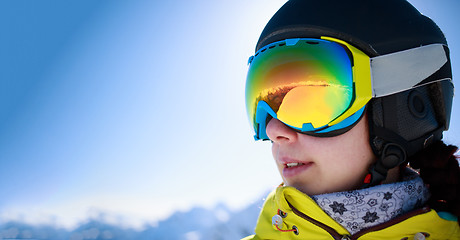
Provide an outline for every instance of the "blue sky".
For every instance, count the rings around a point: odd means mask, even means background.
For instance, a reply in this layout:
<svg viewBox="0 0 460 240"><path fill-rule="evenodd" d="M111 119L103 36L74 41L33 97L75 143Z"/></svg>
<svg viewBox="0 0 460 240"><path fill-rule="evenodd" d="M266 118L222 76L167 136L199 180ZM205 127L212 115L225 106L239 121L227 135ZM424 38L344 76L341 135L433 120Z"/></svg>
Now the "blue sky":
<svg viewBox="0 0 460 240"><path fill-rule="evenodd" d="M115 220L130 225L145 221L155 222L176 210L183 210L195 205L211 206L222 200L236 209L255 200L281 181L271 157L269 143L254 142L244 110L244 86L248 57L252 54L259 35L267 21L285 1L278 0L234 1L175 0L167 1L40 1L0 1L0 177L0 220L17 219L34 222L54 222L69 226L90 216L106 211ZM459 4L454 0L412 0L413 4L424 14L434 19L445 33L450 44L455 83L458 82L460 55ZM460 112L459 100L454 100L451 129L444 136L449 143L460 144L459 128Z"/></svg>

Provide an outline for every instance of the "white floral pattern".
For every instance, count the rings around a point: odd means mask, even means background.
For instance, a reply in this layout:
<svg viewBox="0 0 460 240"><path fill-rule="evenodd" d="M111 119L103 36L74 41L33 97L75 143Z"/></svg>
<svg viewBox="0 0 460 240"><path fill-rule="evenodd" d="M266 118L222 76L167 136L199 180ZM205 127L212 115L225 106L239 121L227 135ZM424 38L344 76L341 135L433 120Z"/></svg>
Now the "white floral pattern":
<svg viewBox="0 0 460 240"><path fill-rule="evenodd" d="M423 206L429 198L429 191L417 173L410 169L407 169L404 174L404 178L402 182L380 185L369 188L351 191L342 192L317 195L312 197L323 210L352 234L356 233L363 229L371 227L388 221L398 216Z"/></svg>

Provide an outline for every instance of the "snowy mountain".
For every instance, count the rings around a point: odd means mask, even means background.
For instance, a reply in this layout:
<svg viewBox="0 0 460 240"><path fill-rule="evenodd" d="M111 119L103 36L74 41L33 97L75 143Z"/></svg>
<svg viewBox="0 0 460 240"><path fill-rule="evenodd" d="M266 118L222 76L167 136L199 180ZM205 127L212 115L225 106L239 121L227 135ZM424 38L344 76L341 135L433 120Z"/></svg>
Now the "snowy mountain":
<svg viewBox="0 0 460 240"><path fill-rule="evenodd" d="M145 226L144 230L127 229L112 224L108 224L98 220L91 219L72 230L68 230L51 226L35 226L17 222L9 222L0 225L0 239L38 239L61 240L66 239L73 240L96 239L128 240L132 239L141 240L167 240L235 240L252 234L254 229L259 212L263 202L260 200L241 210L233 212L227 208L224 204L220 204L212 209L207 209L199 207L193 208L186 212L177 212L173 214L168 218L159 222L156 226Z"/></svg>

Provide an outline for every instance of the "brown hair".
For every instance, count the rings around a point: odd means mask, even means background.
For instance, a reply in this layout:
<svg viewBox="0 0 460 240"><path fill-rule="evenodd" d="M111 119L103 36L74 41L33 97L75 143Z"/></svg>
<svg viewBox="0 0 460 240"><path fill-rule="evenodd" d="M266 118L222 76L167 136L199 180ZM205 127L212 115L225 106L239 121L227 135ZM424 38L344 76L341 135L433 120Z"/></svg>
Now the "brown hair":
<svg viewBox="0 0 460 240"><path fill-rule="evenodd" d="M411 167L418 170L422 179L429 187L431 194L428 204L431 208L439 212L442 211L451 213L458 217L460 216L460 170L458 158L455 154L459 148L452 145L447 145L441 141L439 141L434 143L430 146L409 158L409 163Z"/></svg>

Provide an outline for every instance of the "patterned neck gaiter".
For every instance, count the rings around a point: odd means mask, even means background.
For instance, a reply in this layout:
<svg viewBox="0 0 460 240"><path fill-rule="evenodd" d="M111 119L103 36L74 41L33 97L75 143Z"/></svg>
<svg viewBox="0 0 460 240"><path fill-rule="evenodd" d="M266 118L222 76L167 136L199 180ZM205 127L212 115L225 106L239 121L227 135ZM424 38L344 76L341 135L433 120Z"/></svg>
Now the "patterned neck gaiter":
<svg viewBox="0 0 460 240"><path fill-rule="evenodd" d="M353 235L363 229L371 227L388 221L396 217L423 206L427 201L430 195L428 189L423 182L417 173L410 169L406 168L403 175L403 181L395 183L379 185L369 188L350 191L333 193L318 195L312 197L323 210L336 221L344 227Z"/></svg>

